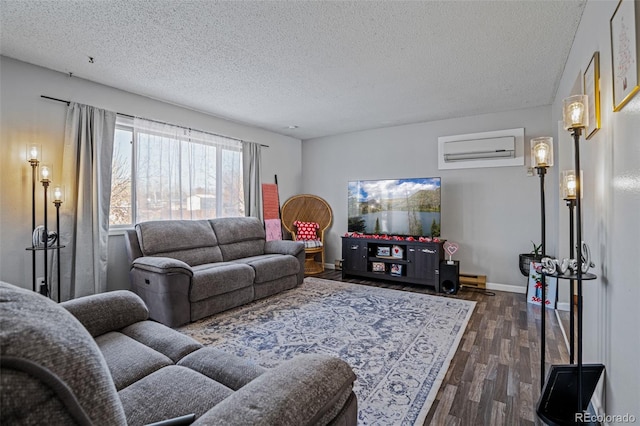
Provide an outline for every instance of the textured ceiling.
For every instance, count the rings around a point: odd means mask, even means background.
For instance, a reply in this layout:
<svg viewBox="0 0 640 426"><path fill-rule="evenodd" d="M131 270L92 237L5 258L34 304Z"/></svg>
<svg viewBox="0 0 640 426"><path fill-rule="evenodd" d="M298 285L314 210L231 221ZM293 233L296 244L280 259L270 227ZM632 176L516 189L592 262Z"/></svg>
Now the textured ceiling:
<svg viewBox="0 0 640 426"><path fill-rule="evenodd" d="M367 129L551 104L584 7L584 0L536 1L293 1L144 1L134 0L30 1L0 0L0 54L121 89L302 139Z"/></svg>

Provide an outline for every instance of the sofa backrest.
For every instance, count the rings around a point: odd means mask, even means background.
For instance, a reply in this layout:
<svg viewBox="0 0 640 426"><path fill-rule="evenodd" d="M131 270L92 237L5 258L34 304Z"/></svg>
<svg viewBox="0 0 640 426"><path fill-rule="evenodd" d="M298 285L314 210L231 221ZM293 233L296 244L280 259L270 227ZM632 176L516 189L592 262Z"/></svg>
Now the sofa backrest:
<svg viewBox="0 0 640 426"><path fill-rule="evenodd" d="M262 222L258 219L254 217L227 217L209 220L215 233L224 261L229 261L242 258L260 255L264 254L264 250L266 235Z"/></svg>
<svg viewBox="0 0 640 426"><path fill-rule="evenodd" d="M223 256L218 244L218 240L209 220L165 220L142 222L135 226L141 251L144 256L150 256L171 257L182 261L191 266L223 261Z"/></svg>
<svg viewBox="0 0 640 426"><path fill-rule="evenodd" d="M0 283L0 345L2 388L0 402L1 424L95 424L126 425L125 413L104 357L91 335L72 314L61 306L41 295L6 283Z"/></svg>

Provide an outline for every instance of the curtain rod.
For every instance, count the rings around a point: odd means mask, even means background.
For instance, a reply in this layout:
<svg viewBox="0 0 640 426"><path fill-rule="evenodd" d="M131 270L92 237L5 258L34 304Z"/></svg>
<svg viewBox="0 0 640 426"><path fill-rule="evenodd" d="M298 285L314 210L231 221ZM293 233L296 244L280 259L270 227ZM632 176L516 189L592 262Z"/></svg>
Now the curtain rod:
<svg viewBox="0 0 640 426"><path fill-rule="evenodd" d="M148 121L175 126L190 130L193 130L207 134L226 138L231 139L242 142L246 141L240 139L231 137L224 135L200 130L182 126L157 120L150 119L142 117L138 117L128 114L117 112L115 113L124 117L135 118L140 118ZM70 105L71 101L56 98L43 95L41 95L41 98L63 103ZM269 145L259 144L261 147L269 148ZM247 141L248 142L252 141Z"/></svg>

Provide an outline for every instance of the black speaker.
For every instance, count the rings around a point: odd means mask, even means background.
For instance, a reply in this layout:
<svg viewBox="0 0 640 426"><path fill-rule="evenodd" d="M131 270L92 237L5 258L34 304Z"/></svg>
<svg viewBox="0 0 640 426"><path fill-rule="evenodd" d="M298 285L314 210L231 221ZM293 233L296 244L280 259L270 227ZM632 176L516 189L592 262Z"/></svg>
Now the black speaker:
<svg viewBox="0 0 640 426"><path fill-rule="evenodd" d="M456 294L460 288L459 271L459 261L450 261L453 263L448 263L448 261L444 260L440 262L439 275L439 285L441 293L450 294Z"/></svg>

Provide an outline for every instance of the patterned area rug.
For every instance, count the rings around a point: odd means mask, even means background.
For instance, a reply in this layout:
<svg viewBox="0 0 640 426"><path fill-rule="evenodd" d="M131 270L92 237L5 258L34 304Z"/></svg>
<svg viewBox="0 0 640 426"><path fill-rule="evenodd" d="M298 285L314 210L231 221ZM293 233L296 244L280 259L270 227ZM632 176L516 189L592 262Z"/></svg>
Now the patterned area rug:
<svg viewBox="0 0 640 426"><path fill-rule="evenodd" d="M475 302L313 278L306 278L303 284L297 288L196 322L178 329L201 342L250 359L265 367L271 367L300 353L320 353L338 356L349 363L358 377L354 389L358 398L359 424L400 425L422 424L436 395L474 308Z"/></svg>

